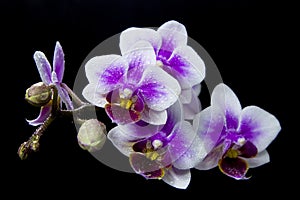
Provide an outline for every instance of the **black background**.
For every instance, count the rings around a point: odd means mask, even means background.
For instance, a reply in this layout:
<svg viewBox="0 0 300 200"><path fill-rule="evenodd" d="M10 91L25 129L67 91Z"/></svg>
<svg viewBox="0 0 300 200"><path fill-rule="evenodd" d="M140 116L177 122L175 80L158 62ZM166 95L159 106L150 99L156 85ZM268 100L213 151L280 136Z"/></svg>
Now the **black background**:
<svg viewBox="0 0 300 200"><path fill-rule="evenodd" d="M135 0L121 1L112 0L108 1L93 0L53 1L23 0L25 1L2 1L1 6L2 60L2 79L6 81L2 84L3 120L3 157L9 156L9 160L13 160L11 166L3 159L0 164L8 169L3 171L4 185L13 189L12 196L20 194L24 197L67 197L81 195L85 198L112 198L120 195L124 198L198 198L256 198L280 195L293 196L294 188L297 184L297 146L291 144L300 134L291 129L292 112L297 112L293 103L297 90L292 88L297 85L298 80L292 78L293 72L297 65L289 63L293 56L291 49L286 45L296 46L290 40L292 32L290 28L294 13L290 10L292 4L270 1L230 0L168 1L139 1ZM44 51L51 63L56 40L60 41L65 53L66 65L64 82L72 87L78 69L89 52L102 41L130 27L157 27L171 19L181 22L186 26L189 36L203 46L213 59L221 73L224 82L233 89L239 98L243 107L250 105L256 105L275 115L281 123L282 130L268 148L272 162L249 171L253 178L246 181L236 181L225 176L216 169L205 171L192 170L192 178L189 187L185 190L174 189L161 181L147 180L138 175L118 171L110 168L96 160L93 156L79 147L76 138L76 129L70 119L59 119L52 124L42 138L40 151L30 155L27 160L21 161L16 154L19 145L29 137L35 129L26 123L25 118L34 118L39 110L30 106L24 100L25 89L40 80L33 58L33 53L37 50ZM209 100L204 92L202 102L204 107L208 106ZM292 184L293 179L296 183Z"/></svg>

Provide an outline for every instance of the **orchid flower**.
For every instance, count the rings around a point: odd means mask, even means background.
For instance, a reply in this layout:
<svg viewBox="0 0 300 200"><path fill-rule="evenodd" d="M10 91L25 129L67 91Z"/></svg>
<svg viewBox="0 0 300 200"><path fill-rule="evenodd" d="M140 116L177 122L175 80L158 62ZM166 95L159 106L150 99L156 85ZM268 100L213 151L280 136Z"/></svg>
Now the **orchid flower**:
<svg viewBox="0 0 300 200"><path fill-rule="evenodd" d="M170 75L160 68L156 67L156 58L155 53L150 43L146 41L141 41L134 44L127 52L122 55L111 55L97 56L89 60L85 66L86 74L89 84L83 89L83 95L88 101L97 106L105 108L106 112L113 122L120 124L124 124L133 123L142 120L146 122L159 125L166 123L167 114L166 109L176 102L181 90L179 83Z"/></svg>
<svg viewBox="0 0 300 200"><path fill-rule="evenodd" d="M141 40L145 40L151 43L156 55L156 65L160 67L173 76L180 84L182 91L180 97L184 99L181 103L187 105L187 109L190 114L194 112L189 107L189 104L200 104L198 96L191 98L195 95L193 89L194 85L198 88L205 76L205 66L203 61L200 57L191 47L187 45L187 32L185 26L176 21L172 20L165 23L158 28L157 31L149 28L129 28L122 32L120 38L120 49L122 54L123 54L130 50L132 45ZM192 119L194 116L189 115L187 119ZM199 106L194 106L195 110L198 111Z"/></svg>
<svg viewBox="0 0 300 200"><path fill-rule="evenodd" d="M183 120L182 106L180 102L178 101L167 109L167 122L162 126L158 127L153 125L141 124L119 125L108 132L108 137L116 147L125 155L129 157L130 163L135 172L141 175L147 179L161 179L165 182L177 188L186 188L189 184L191 175L190 174L190 168L192 168L202 159L206 156L206 152L199 138L193 129L192 125L188 122Z"/></svg>
<svg viewBox="0 0 300 200"><path fill-rule="evenodd" d="M208 154L195 168L201 170L207 170L219 166L219 169L225 174L235 179L247 179L246 174L249 168L253 168L269 162L269 155L266 149L268 146L275 138L281 129L281 127L277 119L273 115L262 109L256 106L248 106L242 109L238 98L230 88L224 84L218 84L212 92L211 102L211 106L198 113L193 122L194 127L198 135L205 145L205 148Z"/></svg>
<svg viewBox="0 0 300 200"><path fill-rule="evenodd" d="M36 51L34 54L34 59L40 76L43 83L47 86L53 85L57 88L58 94L61 100L66 106L67 109L69 110L73 109L73 105L71 100L66 89L64 88L68 87L62 82L65 67L64 66L65 62L64 57L64 53L62 48L59 42L56 42L55 51L54 49L53 66L53 71L51 66L44 53L40 51ZM49 103L41 107L39 116L35 119L31 120L27 120L27 122L31 125L36 126L42 124L47 118L50 114L51 113L52 101L49 102Z"/></svg>

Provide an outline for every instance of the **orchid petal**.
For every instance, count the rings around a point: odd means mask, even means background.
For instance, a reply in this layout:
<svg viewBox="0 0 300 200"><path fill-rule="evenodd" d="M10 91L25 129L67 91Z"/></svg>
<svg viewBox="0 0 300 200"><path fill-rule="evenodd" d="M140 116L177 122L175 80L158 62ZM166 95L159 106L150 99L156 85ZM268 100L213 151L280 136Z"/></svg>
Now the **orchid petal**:
<svg viewBox="0 0 300 200"><path fill-rule="evenodd" d="M126 58L127 61L129 65L129 67L127 75L127 82L130 84L137 84L140 80L146 67L151 66L155 66L156 64L156 56L154 51L153 48L149 42L145 41L139 41L133 45L128 51L124 53L123 57Z"/></svg>
<svg viewBox="0 0 300 200"><path fill-rule="evenodd" d="M161 125L166 123L167 119L167 111L165 110L161 111L157 111L150 109L145 109L142 113L141 119L146 122L150 124L157 125Z"/></svg>
<svg viewBox="0 0 300 200"><path fill-rule="evenodd" d="M54 83L58 92L58 94L66 106L67 110L71 110L74 109L73 104L67 91L65 90L67 89L62 88L60 84L56 83Z"/></svg>
<svg viewBox="0 0 300 200"><path fill-rule="evenodd" d="M256 156L258 152L256 147L252 142L248 141L246 141L246 143L238 149L239 153L239 157L240 156L244 158L249 158L254 157Z"/></svg>
<svg viewBox="0 0 300 200"><path fill-rule="evenodd" d="M126 134L130 135L133 137L142 139L143 138L149 137L158 132L162 127L162 125L158 126L159 125L154 125L147 123L143 121L139 121L133 124L119 125L118 124L119 129Z"/></svg>
<svg viewBox="0 0 300 200"><path fill-rule="evenodd" d="M224 124L224 119L222 115L222 112L216 107L212 107L212 106L203 110L194 117L193 124L194 129L197 133L201 140L204 141L204 144L207 152L211 151L212 149L217 143L223 130Z"/></svg>
<svg viewBox="0 0 300 200"><path fill-rule="evenodd" d="M178 80L182 88L183 89L190 88L195 85L198 84L204 79L205 75L205 65L203 61L197 53L197 52L192 49L191 47L187 46L180 46L174 50L172 54L166 63L167 65L164 66L165 70L167 71L174 77Z"/></svg>
<svg viewBox="0 0 300 200"><path fill-rule="evenodd" d="M83 90L82 94L85 99L94 105L102 108L108 103L106 99L106 95L104 94L99 93L97 90L97 85L94 83L89 83Z"/></svg>
<svg viewBox="0 0 300 200"><path fill-rule="evenodd" d="M87 78L90 83L98 83L97 90L100 93L105 94L119 87L122 83L128 69L128 65L126 61L121 56L117 55L107 55L103 56L98 56L94 57L87 62L85 66L86 74Z"/></svg>
<svg viewBox="0 0 300 200"><path fill-rule="evenodd" d="M166 183L176 188L181 189L186 189L188 186L190 182L191 178L191 174L189 169L187 170L181 170L174 168L176 167L171 167L173 168L168 169L165 174L162 180Z"/></svg>
<svg viewBox="0 0 300 200"><path fill-rule="evenodd" d="M219 164L219 169L225 174L237 180L244 179L248 179L245 176L249 168L247 163L245 160L238 157L236 158L232 158L226 157L220 161Z"/></svg>
<svg viewBox="0 0 300 200"><path fill-rule="evenodd" d="M258 151L259 152L265 149L275 138L278 134L281 129L281 127L278 120L277 120L275 116L274 116L268 112L256 106L248 106L243 109L241 117L241 120L240 124L239 131L246 139L250 141L257 147Z"/></svg>
<svg viewBox="0 0 300 200"><path fill-rule="evenodd" d="M239 122L239 118L242 110L241 107L240 103L237 97L233 91L226 85L222 83L221 83L215 87L212 93L211 101L211 105L214 107L219 107L219 109L223 111L223 114L226 120L226 127L229 129L236 129L238 126Z"/></svg>
<svg viewBox="0 0 300 200"><path fill-rule="evenodd" d="M108 138L119 151L124 154L124 155L129 157L130 153L134 152L132 148L132 147L135 142L132 141L134 141L138 139L138 138L132 135L128 134L127 134L118 126L116 126L108 132L107 136Z"/></svg>
<svg viewBox="0 0 300 200"><path fill-rule="evenodd" d="M158 162L156 160L152 160L148 158L147 157L145 154L138 152L134 152L130 154L129 160L132 167L135 172L143 176L148 179L161 179L164 174L164 166L163 166Z"/></svg>
<svg viewBox="0 0 300 200"><path fill-rule="evenodd" d="M34 54L34 59L40 76L42 81L47 85L51 84L52 83L51 76L51 66L44 53L40 51L36 51Z"/></svg>
<svg viewBox="0 0 300 200"><path fill-rule="evenodd" d="M161 35L162 39L162 44L161 48L162 50L172 52L176 47L187 44L187 32L185 26L176 21L172 20L165 23L158 28L157 32Z"/></svg>
<svg viewBox="0 0 300 200"><path fill-rule="evenodd" d="M64 53L62 48L59 42L56 42L55 51L54 49L53 66L53 70L56 74L57 80L60 84L61 83L63 78L65 66ZM55 81L52 78L53 82Z"/></svg>
<svg viewBox="0 0 300 200"><path fill-rule="evenodd" d="M202 142L193 129L192 125L188 122L186 121L182 121L175 126L173 131L170 136L174 136L171 140L168 145L169 149L169 151L173 164L176 168L183 169L187 169L195 167L195 165L207 155L207 153Z"/></svg>
<svg viewBox="0 0 300 200"><path fill-rule="evenodd" d="M162 111L164 110L176 102L180 93L181 88L176 79L175 79L168 74L160 68L149 66L145 71L139 87L140 92L143 97L146 104L149 108L158 111Z"/></svg>
<svg viewBox="0 0 300 200"><path fill-rule="evenodd" d="M250 168L254 168L260 166L269 162L270 162L270 158L268 153L267 150L265 150L261 152L254 157L252 158L244 159L247 161Z"/></svg>
<svg viewBox="0 0 300 200"><path fill-rule="evenodd" d="M192 88L185 88L187 89L182 89L181 92L180 96L179 96L181 103L185 104L189 104L191 102L192 96Z"/></svg>
<svg viewBox="0 0 300 200"><path fill-rule="evenodd" d="M161 36L155 31L155 30L147 28L136 28L132 27L134 28L129 28L122 32L120 36L120 49L123 56L132 46L134 44L139 41L144 40L150 42L150 43L156 52L160 47L162 42Z"/></svg>
<svg viewBox="0 0 300 200"><path fill-rule="evenodd" d="M51 112L52 104L52 101L50 101L51 103L49 103L46 105L42 107L41 107L39 115L36 119L30 120L26 120L29 124L33 126L37 126L43 124L44 122L49 116Z"/></svg>
<svg viewBox="0 0 300 200"><path fill-rule="evenodd" d="M184 116L185 119L189 120L193 120L196 114L198 114L201 110L201 103L199 98L197 94L196 94L193 89L191 92L192 93L191 97L191 101L188 103L183 104Z"/></svg>
<svg viewBox="0 0 300 200"><path fill-rule="evenodd" d="M112 104L106 104L105 106L105 110L108 116L109 116L113 123L116 123L122 125L136 122L140 120L141 118L141 116L139 112L129 109L129 110L122 107L118 105Z"/></svg>

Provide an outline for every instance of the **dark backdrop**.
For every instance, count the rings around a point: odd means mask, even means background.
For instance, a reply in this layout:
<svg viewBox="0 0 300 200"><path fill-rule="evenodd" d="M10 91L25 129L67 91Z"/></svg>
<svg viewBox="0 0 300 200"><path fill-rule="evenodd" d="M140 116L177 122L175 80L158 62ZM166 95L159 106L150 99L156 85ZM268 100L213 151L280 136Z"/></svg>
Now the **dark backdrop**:
<svg viewBox="0 0 300 200"><path fill-rule="evenodd" d="M289 25L291 12L286 12L289 5L281 3L244 0L239 0L160 1L156 0L146 1L131 0L123 1L111 0L107 1L95 0L51 1L26 0L22 1L2 1L1 5L2 59L3 92L0 96L4 99L3 126L2 135L11 137L2 141L11 148L3 148L3 156L9 152L9 158L13 160L12 167L3 160L2 165L9 167L8 171L3 171L4 185L13 189L11 195L21 194L25 197L50 197L55 198L81 195L85 198L89 198L93 195L98 199L113 198L117 195L127 198L139 199L149 197L154 199L179 198L256 198L280 195L291 196L294 188L290 181L296 178L297 146L291 144L295 137L290 125L293 117L287 112L295 109L291 100L297 91L290 88L297 84L297 79L289 78L294 74L291 70L295 67L287 64L292 56L286 57L288 39L290 35ZM189 36L203 46L215 62L222 75L223 81L235 91L239 98L243 107L249 105L256 105L275 115L282 125L282 130L268 149L272 161L264 166L249 170L253 177L247 181L236 181L225 176L216 169L205 171L192 170L192 180L187 190L179 190L171 187L161 181L147 180L138 175L118 171L110 168L97 161L94 157L79 147L76 138L76 130L71 120L59 119L51 126L41 140L41 147L39 152L31 154L27 160L21 161L16 154L19 145L30 136L35 129L27 125L25 118L34 118L38 111L27 104L24 100L25 90L32 84L40 80L33 58L33 53L37 50L43 51L51 61L56 40L62 44L66 57L65 83L72 86L78 69L85 58L94 47L107 38L130 27L157 27L171 19L181 22L186 26ZM203 107L207 106L210 100L204 93Z"/></svg>

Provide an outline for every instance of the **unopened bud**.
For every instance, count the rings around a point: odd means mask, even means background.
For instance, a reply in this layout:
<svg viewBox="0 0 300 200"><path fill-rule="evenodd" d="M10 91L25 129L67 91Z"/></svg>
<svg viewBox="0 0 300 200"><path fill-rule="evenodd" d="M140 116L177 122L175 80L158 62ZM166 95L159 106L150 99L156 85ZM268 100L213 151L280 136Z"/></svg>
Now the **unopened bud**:
<svg viewBox="0 0 300 200"><path fill-rule="evenodd" d="M106 133L107 135L106 126L102 123L100 122L96 119L91 119L84 122L79 129L79 131L77 137L79 145L82 149L87 150L90 152L93 152L101 149L103 146L106 140Z"/></svg>
<svg viewBox="0 0 300 200"><path fill-rule="evenodd" d="M25 98L31 105L38 106L38 107L46 105L51 99L52 93L51 88L43 83L44 82L40 82L33 84L31 87L26 90Z"/></svg>

